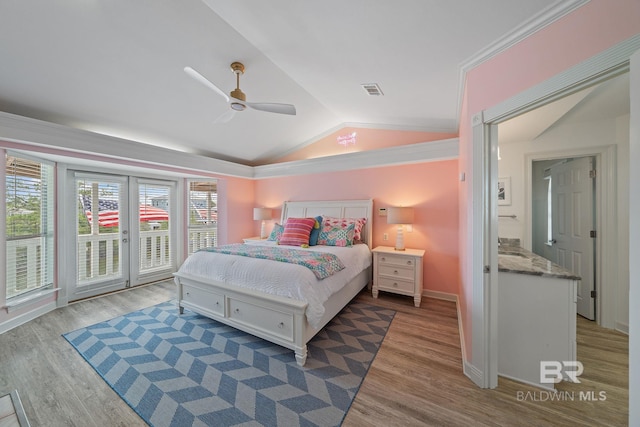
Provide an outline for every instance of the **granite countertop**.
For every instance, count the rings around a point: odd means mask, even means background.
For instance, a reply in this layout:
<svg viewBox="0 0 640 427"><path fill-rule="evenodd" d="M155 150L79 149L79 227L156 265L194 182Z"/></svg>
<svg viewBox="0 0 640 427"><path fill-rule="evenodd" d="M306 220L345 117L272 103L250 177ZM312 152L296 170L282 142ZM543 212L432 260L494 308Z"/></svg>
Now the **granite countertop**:
<svg viewBox="0 0 640 427"><path fill-rule="evenodd" d="M544 277L563 278L573 280L580 280L581 277L554 263L521 247L501 244L498 249L498 268L499 272L507 272L511 273L532 275Z"/></svg>

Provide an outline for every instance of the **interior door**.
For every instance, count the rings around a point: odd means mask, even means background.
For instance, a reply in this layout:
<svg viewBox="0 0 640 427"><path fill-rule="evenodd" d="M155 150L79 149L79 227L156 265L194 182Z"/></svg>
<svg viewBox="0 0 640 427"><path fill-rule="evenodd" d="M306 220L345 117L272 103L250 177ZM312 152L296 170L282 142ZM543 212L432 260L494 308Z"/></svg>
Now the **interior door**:
<svg viewBox="0 0 640 427"><path fill-rule="evenodd" d="M594 179L589 175L593 168L593 157L583 157L559 164L551 167L552 211L552 230L553 242L556 263L562 266L581 277L578 287L577 306L578 314L591 320L595 320L595 300L591 292L595 291L594 256L595 247L591 232L595 230L594 224Z"/></svg>
<svg viewBox="0 0 640 427"><path fill-rule="evenodd" d="M69 171L69 182L73 183L73 194L76 206L75 213L69 220L74 223L70 229L75 230L73 257L75 261L75 282L69 289L69 301L85 298L104 293L122 289L129 286L129 242L128 181L127 177Z"/></svg>

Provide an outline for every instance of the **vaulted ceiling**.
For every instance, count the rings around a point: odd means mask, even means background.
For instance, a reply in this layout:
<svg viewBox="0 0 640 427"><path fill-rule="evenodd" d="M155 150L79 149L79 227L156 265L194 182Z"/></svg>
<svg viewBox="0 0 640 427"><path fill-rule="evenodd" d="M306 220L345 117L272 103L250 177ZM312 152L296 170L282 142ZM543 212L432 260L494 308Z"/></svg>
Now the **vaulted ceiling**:
<svg viewBox="0 0 640 427"><path fill-rule="evenodd" d="M328 0L324 1L262 0L147 0L125 1L0 0L0 107L2 111L146 143L249 165L264 164L344 126L457 133L464 68L483 60L547 21L582 3L578 0L482 0L470 1L412 0ZM228 65L240 60L247 68L239 83L249 102L294 103L298 114L293 116L246 109L227 123L215 122L229 108L223 97L188 76L182 69L190 65L226 93L235 88L236 80ZM360 85L377 82L384 95L371 97Z"/></svg>

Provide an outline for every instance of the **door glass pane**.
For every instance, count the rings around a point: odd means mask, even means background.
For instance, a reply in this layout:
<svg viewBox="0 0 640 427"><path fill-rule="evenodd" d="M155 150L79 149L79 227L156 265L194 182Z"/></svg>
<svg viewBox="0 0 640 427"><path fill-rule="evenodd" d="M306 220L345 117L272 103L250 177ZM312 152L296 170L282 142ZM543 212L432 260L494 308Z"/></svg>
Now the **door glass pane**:
<svg viewBox="0 0 640 427"><path fill-rule="evenodd" d="M171 188L167 185L157 184L139 184L139 226L140 234L139 257L139 270L141 274L159 270L163 270L172 267L172 246L170 236L170 221L169 214L170 192Z"/></svg>
<svg viewBox="0 0 640 427"><path fill-rule="evenodd" d="M122 257L120 241L120 210L122 194L122 184L118 182L77 178L76 183L78 205L77 212L77 280L78 286L86 285L105 280L118 278L122 276Z"/></svg>

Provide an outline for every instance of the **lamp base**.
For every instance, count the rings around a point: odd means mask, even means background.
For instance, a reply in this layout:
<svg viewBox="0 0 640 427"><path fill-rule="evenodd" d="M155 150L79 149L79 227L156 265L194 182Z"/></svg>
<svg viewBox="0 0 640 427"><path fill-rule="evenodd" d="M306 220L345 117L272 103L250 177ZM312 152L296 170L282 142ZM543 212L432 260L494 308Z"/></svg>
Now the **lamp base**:
<svg viewBox="0 0 640 427"><path fill-rule="evenodd" d="M397 251L405 251L404 242L403 231L403 227L402 225L398 225L397 230L396 245L394 249Z"/></svg>

